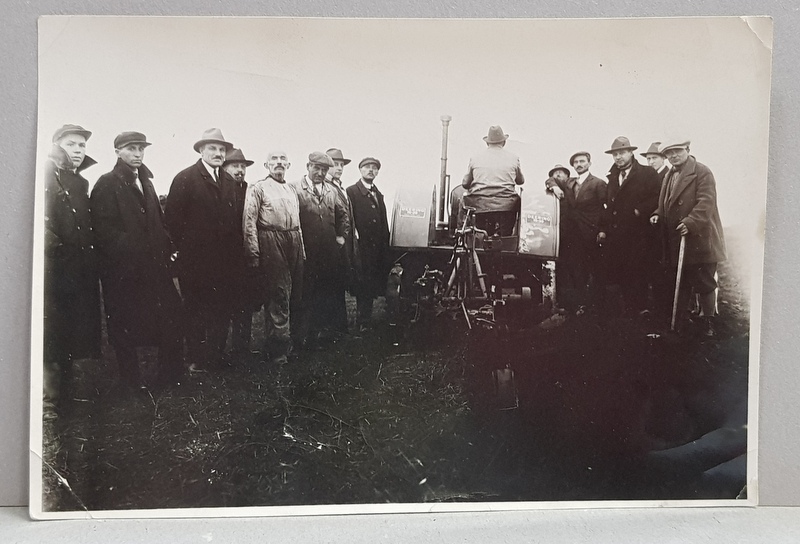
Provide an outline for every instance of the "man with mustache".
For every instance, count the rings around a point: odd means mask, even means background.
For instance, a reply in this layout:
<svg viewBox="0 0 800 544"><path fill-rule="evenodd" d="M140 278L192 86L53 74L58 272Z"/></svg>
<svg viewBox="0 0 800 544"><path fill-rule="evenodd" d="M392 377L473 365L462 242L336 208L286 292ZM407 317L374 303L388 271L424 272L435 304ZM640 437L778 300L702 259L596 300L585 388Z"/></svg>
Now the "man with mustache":
<svg viewBox="0 0 800 544"><path fill-rule="evenodd" d="M298 326L295 337L299 347L318 347L306 345L319 343L326 330L332 329L336 319L338 282L337 277L337 263L349 230L348 214L334 187L325 182L325 176L334 163L326 153L312 152L308 158L306 175L294 186L297 193L300 209L300 219L306 256L303 274L303 295L299 304Z"/></svg>
<svg viewBox="0 0 800 544"><path fill-rule="evenodd" d="M101 276L109 339L114 348L123 386L146 391L140 375L136 348L140 346L158 346L159 384L166 385L177 382L183 370L183 340L179 330L180 298L172 278L171 261L173 246L163 223L163 213L152 182L152 173L143 162L145 150L150 144L143 133L131 131L118 134L113 143L118 160L112 171L99 178L91 194L92 216L96 243L101 259Z"/></svg>
<svg viewBox="0 0 800 544"><path fill-rule="evenodd" d="M633 152L638 147L632 146L628 138L619 136L605 153L612 155L614 163L607 175L608 182L606 208L602 216L597 240L605 249L604 277L606 286L619 286L618 293L622 296L620 309L626 314L637 314L647 309L647 258L651 242L649 218L657 208L660 185L657 172L651 167L640 164L634 157Z"/></svg>
<svg viewBox="0 0 800 544"><path fill-rule="evenodd" d="M63 385L69 384L73 360L100 357L100 293L95 251L92 238L88 182L80 173L97 162L86 155L86 143L92 133L78 125L64 125L56 131L52 139L53 144L45 169L45 235L44 300L44 358L45 418L56 417L55 407Z"/></svg>
<svg viewBox="0 0 800 544"><path fill-rule="evenodd" d="M237 265L237 274L232 278L234 301L233 314L231 320L231 337L232 353L239 358L248 356L250 352L250 343L252 331L252 314L257 311L263 303L260 291L260 283L253 273L253 269L246 265L242 232L240 228L240 238L241 256ZM234 148L226 157L222 167L235 182L235 207L237 216L243 223L245 202L248 185L245 179L247 167L253 165L254 161L246 159L241 149Z"/></svg>
<svg viewBox="0 0 800 544"><path fill-rule="evenodd" d="M237 267L242 260L241 243L241 217L236 210L236 183L222 167L227 154L234 146L225 140L219 128L212 128L205 131L193 147L200 155L199 161L175 175L168 195L165 211L166 226L178 250L178 275L187 315L186 340L190 371L200 370L209 365L223 362L227 329L233 309L232 302L234 298L231 280L237 273Z"/></svg>
<svg viewBox="0 0 800 544"><path fill-rule="evenodd" d="M560 225L561 239L559 261L557 265L557 286L562 289L564 306L572 312L595 301L595 286L597 282L597 264L599 256L597 241L600 220L607 197L607 189L605 181L592 175L589 170L591 165L591 155L585 151L579 151L570 156L570 164L579 175L574 178L569 176L569 170L563 166L557 165L550 171L546 186L561 202L561 218Z"/></svg>
<svg viewBox="0 0 800 544"><path fill-rule="evenodd" d="M286 363L291 347L291 339L295 329L296 318L292 312L296 307L302 292L304 251L302 235L300 229L299 201L294 187L286 182L285 176L290 164L286 153L277 149L269 153L265 166L269 171L268 177L257 182L248 189L245 206L243 227L245 252L248 266L254 269L259 268L265 302L265 318L267 329L267 349L271 362L278 364Z"/></svg>

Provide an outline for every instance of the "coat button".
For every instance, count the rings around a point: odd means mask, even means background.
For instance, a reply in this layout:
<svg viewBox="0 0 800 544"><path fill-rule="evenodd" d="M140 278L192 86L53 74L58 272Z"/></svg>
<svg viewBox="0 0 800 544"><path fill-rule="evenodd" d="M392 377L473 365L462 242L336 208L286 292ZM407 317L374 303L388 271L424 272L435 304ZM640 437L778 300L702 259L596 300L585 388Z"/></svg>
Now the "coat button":
<svg viewBox="0 0 800 544"><path fill-rule="evenodd" d="M146 209L145 211L145 208L141 208L141 213L145 213Z"/></svg>
<svg viewBox="0 0 800 544"><path fill-rule="evenodd" d="M680 199L678 202L679 205L682 205L683 203L682 199L681 201Z"/></svg>

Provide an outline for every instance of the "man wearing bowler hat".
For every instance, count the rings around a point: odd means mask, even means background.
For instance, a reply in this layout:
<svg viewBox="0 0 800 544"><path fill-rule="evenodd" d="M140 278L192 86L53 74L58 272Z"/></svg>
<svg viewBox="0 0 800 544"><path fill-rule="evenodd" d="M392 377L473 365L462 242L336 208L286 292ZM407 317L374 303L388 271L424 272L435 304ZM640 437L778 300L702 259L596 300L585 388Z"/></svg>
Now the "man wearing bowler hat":
<svg viewBox="0 0 800 544"><path fill-rule="evenodd" d="M176 175L170 188L165 209L166 224L178 251L177 263L179 280L188 320L186 327L187 352L191 371L202 369L210 364L223 362L227 328L233 310L232 277L236 276L242 258L241 245L242 217L236 213L236 183L222 167L227 154L234 146L225 139L217 127L205 131L192 148L201 155L199 160Z"/></svg>
<svg viewBox="0 0 800 544"><path fill-rule="evenodd" d="M337 148L330 148L326 152L333 162L334 166L330 168L326 177L326 182L331 184L335 189L340 201L345 209L350 227L345 237L345 244L341 247L336 274L337 285L336 304L333 327L336 332L343 333L348 333L348 320L345 295L346 290L355 291L354 286L356 279L353 265L354 257L357 252L354 235L352 205L343 186L341 179L344 167L352 161L344 157L342 151Z"/></svg>
<svg viewBox="0 0 800 544"><path fill-rule="evenodd" d="M239 357L247 356L250 351L250 343L252 331L252 315L264 303L259 288L261 283L256 276L256 269L247 266L245 257L243 232L240 228L239 233L240 237L241 257L237 265L238 274L231 278L233 293L234 306L231 321L231 344L233 354ZM227 155L222 167L234 181L234 190L236 215L243 223L246 194L248 187L245 177L247 168L255 162L246 159L241 149L234 148Z"/></svg>
<svg viewBox="0 0 800 544"><path fill-rule="evenodd" d="M338 301L337 292L341 282L337 280L338 263L349 229L348 214L334 187L325 182L327 171L335 165L328 155L319 151L308 154L307 174L294 186L298 197L300 221L306 258L304 265L302 295L298 309L297 321L298 327L292 331L298 347L317 347L318 342L329 339L323 336L334 328Z"/></svg>
<svg viewBox="0 0 800 544"><path fill-rule="evenodd" d="M484 139L488 147L470 159L468 170L461 184L466 190L463 199L463 205L476 208L475 223L477 227L488 231L489 235L511 236L513 233L520 204L520 199L515 190L515 186L525 183L521 170L519 156L503 148L508 138L500 126L491 126Z"/></svg>
<svg viewBox="0 0 800 544"><path fill-rule="evenodd" d="M359 162L361 177L359 181L348 187L346 191L352 205L355 242L358 252L356 263L358 278L356 291L357 307L359 329L364 330L371 319L374 299L385 294L390 266L389 257L389 230L384 196L374 184L381 167L380 161L373 157L366 157Z"/></svg>
<svg viewBox="0 0 800 544"><path fill-rule="evenodd" d="M80 172L97 163L86 154L86 143L92 133L80 126L69 124L61 127L54 134L44 173L45 198L44 265L44 375L46 418L56 417L55 409L63 385L70 384L72 364L74 360L100 357L100 289L95 252L93 245L88 182Z"/></svg>
<svg viewBox="0 0 800 544"><path fill-rule="evenodd" d="M271 362L278 364L286 363L290 352L292 332L296 328L297 320L294 312L302 293L302 284L304 253L303 242L300 226L300 216L298 196L293 185L286 182L286 173L290 166L287 154L282 150L269 151L265 165L269 172L268 177L257 182L248 189L245 208L244 223L245 251L249 268L260 268L259 274L265 299L265 316L267 339L266 347Z"/></svg>
<svg viewBox="0 0 800 544"><path fill-rule="evenodd" d="M606 286L619 286L616 292L622 296L621 301L615 296L615 302L622 302L622 311L627 314L640 313L647 309L647 257L651 243L649 217L658 205L659 184L658 175L652 167L643 165L634 159L633 151L638 147L631 145L628 138L620 136L614 140L611 147L606 153L612 156L614 163L607 175L608 179L606 209L602 215L598 242L604 246L604 273Z"/></svg>
<svg viewBox="0 0 800 544"><path fill-rule="evenodd" d="M570 163L577 173L578 177L569 177L568 169L558 164L549 173L549 178L546 182L546 188L559 198L561 205L560 233L561 237L557 274L558 284L561 289L564 305L568 310L572 311L593 302L593 288L597 282L597 269L599 257L597 242L600 220L607 197L606 182L590 174L591 158L590 152L580 151L570 156Z"/></svg>
<svg viewBox="0 0 800 544"><path fill-rule="evenodd" d="M678 139L666 143L661 150L673 166L661 190L657 209L650 219L651 223L661 226L674 279L676 273L681 239L685 238L685 249L682 286L678 308L685 308L691 288L699 295L701 332L707 336L715 336L714 319L716 314L717 264L726 258L725 242L717 205L716 183L713 174L708 167L697 161L689 152L690 140Z"/></svg>
<svg viewBox="0 0 800 544"><path fill-rule="evenodd" d="M176 382L183 371L183 340L179 330L181 302L173 280L171 267L172 243L163 223L163 213L152 182L152 173L143 162L146 148L151 145L143 133L131 131L118 134L113 143L118 160L113 169L99 178L91 194L92 214L96 244L101 260L101 277L109 340L114 348L123 387L144 389L136 349L140 346L158 346L159 382L164 385Z"/></svg>

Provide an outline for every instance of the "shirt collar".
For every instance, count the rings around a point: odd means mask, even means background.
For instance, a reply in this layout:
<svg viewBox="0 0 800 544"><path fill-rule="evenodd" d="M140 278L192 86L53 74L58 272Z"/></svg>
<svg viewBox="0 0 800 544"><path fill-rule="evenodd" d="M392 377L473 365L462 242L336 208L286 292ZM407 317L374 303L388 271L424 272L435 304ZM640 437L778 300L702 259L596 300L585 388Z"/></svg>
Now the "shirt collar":
<svg viewBox="0 0 800 544"><path fill-rule="evenodd" d="M587 169L587 171L577 177L577 181L578 185L582 185L586 180L590 174L590 173Z"/></svg>
<svg viewBox="0 0 800 544"><path fill-rule="evenodd" d="M201 159L201 163L212 177L213 178L218 178L218 173L215 177L215 171L216 169Z"/></svg>

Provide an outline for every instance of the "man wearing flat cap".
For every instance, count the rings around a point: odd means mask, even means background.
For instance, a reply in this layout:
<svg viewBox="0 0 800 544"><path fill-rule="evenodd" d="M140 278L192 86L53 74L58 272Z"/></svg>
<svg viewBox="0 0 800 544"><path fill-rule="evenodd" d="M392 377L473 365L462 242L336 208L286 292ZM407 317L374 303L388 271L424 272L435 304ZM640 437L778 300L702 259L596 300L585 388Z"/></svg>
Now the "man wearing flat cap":
<svg viewBox="0 0 800 544"><path fill-rule="evenodd" d="M286 182L286 172L291 165L284 150L269 151L265 165L269 172L268 177L257 182L247 190L244 218L244 245L248 266L252 269L258 268L264 297L267 340L265 345L270 362L277 364L286 363L290 351L292 334L297 327L296 311L302 292L304 251L300 223L300 211L298 197L294 185Z"/></svg>
<svg viewBox="0 0 800 544"><path fill-rule="evenodd" d="M330 148L326 152L333 162L334 166L330 168L325 181L333 186L341 203L347 212L349 228L345 239L345 244L340 248L337 273L336 306L333 327L335 331L346 334L348 330L348 320L345 293L348 289L354 293L356 277L353 262L357 252L354 235L352 205L341 180L344 167L352 161L344 157L342 151L337 148Z"/></svg>
<svg viewBox="0 0 800 544"><path fill-rule="evenodd" d="M357 308L357 319L360 329L364 329L371 319L374 299L386 293L388 276L391 265L389 261L389 230L384 196L374 184L381 167L380 161L373 157L366 157L359 162L361 177L359 181L348 187L346 191L352 205L355 234L358 253L356 263L358 278L356 290Z"/></svg>
<svg viewBox="0 0 800 544"><path fill-rule="evenodd" d="M223 362L227 328L233 309L232 277L236 276L241 258L241 216L237 214L236 197L236 183L222 167L227 154L234 146L225 140L219 128L206 130L192 148L201 155L199 160L176 175L170 188L165 209L166 226L178 251L177 263L180 286L187 315L186 339L190 370L199 370L209 365Z"/></svg>
<svg viewBox="0 0 800 544"><path fill-rule="evenodd" d="M338 270L338 261L350 227L347 211L333 186L325 182L327 171L335 165L327 153L313 152L308 156L307 173L295 186L299 203L300 221L306 258L304 265L302 295L298 309L297 330L292 332L298 347L318 347L318 343L329 338L323 336L334 330L338 300L337 291L341 283L337 278Z"/></svg>
<svg viewBox="0 0 800 544"><path fill-rule="evenodd" d="M52 139L53 144L44 170L45 210L44 327L44 378L46 410L45 417L56 417L55 408L63 385L70 383L72 362L79 359L98 358L100 353L100 289L95 251L93 245L88 182L80 172L97 162L86 155L86 143L92 133L78 125L64 125L56 131Z"/></svg>
<svg viewBox="0 0 800 544"><path fill-rule="evenodd" d="M550 171L546 186L560 201L560 241L559 258L557 266L557 284L561 292L561 300L567 310L574 311L595 301L593 291L598 278L599 249L597 243L600 220L607 197L606 182L590 174L591 156L587 151L580 151L570 156L570 163L577 173L578 177L569 177L569 170L563 166L557 165Z"/></svg>
<svg viewBox="0 0 800 544"><path fill-rule="evenodd" d="M477 227L485 230L491 235L511 236L513 233L520 204L520 199L515 189L516 185L522 185L524 181L518 156L504 148L508 137L499 126L492 126L484 138L487 148L470 159L468 170L461 184L466 190L463 199L463 205L476 208L475 223Z"/></svg>
<svg viewBox="0 0 800 544"><path fill-rule="evenodd" d="M231 344L233 354L239 358L248 356L250 352L250 343L252 332L252 314L257 311L263 303L263 299L259 290L262 282L256 276L257 270L247 266L244 244L243 230L239 230L241 254L239 261L236 265L238 273L231 278L234 305L231 320ZM234 192L236 215L243 225L245 202L248 185L245 178L247 168L255 162L246 159L241 149L233 148L223 163L223 168L234 181Z"/></svg>
<svg viewBox="0 0 800 544"><path fill-rule="evenodd" d="M686 308L691 289L699 295L701 332L707 336L713 336L717 302L716 297L717 282L715 277L718 263L726 259L725 241L717 205L716 183L713 174L708 167L698 161L689 153L689 140L678 139L668 142L660 149L673 166L661 190L657 209L650 219L651 223L660 227L663 234L673 274L677 274L678 257L681 239L685 237L685 250L682 283L678 308Z"/></svg>
<svg viewBox="0 0 800 544"><path fill-rule="evenodd" d="M101 260L101 275L109 341L114 348L122 385L134 389L144 389L136 348L142 346L158 346L159 382L165 385L177 382L183 370L183 340L179 330L181 301L172 278L171 259L174 249L163 222L163 213L152 182L152 173L143 162L145 150L150 144L141 132L123 132L114 139L114 148L118 159L113 169L99 178L91 194L91 202L96 244Z"/></svg>
<svg viewBox="0 0 800 544"><path fill-rule="evenodd" d="M647 311L648 297L647 257L651 243L649 217L657 207L659 188L658 174L652 167L643 165L636 161L633 152L638 147L631 145L628 138L620 136L614 140L611 147L606 153L612 156L614 163L607 175L608 182L606 208L602 216L598 242L604 245L604 273L606 286L619 286L618 292L622 297L621 311L630 315Z"/></svg>

